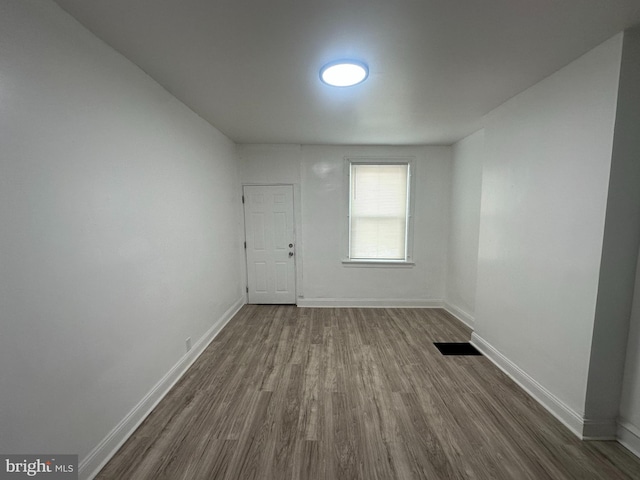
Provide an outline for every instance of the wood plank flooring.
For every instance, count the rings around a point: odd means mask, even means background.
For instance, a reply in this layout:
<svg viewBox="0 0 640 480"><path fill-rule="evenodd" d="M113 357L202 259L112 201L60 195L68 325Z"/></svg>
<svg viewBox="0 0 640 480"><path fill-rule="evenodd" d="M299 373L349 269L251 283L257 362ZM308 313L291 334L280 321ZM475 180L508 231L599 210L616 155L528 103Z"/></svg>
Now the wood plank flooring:
<svg viewBox="0 0 640 480"><path fill-rule="evenodd" d="M323 479L328 480L463 479L640 479L640 461L616 442L581 442L484 357L442 356L431 342L468 341L471 331L441 309L321 309L247 305L236 316L99 474L98 479L242 479Z"/></svg>

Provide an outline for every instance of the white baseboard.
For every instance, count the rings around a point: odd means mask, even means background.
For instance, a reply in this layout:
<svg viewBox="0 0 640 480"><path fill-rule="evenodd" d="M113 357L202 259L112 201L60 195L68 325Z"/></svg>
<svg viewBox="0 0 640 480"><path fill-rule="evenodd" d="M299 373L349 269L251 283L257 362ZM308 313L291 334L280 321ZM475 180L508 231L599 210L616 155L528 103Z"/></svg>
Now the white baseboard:
<svg viewBox="0 0 640 480"><path fill-rule="evenodd" d="M475 325L475 320L473 316L459 308L447 302L443 302L443 307L446 311L455 317L463 323L468 327L473 330Z"/></svg>
<svg viewBox="0 0 640 480"><path fill-rule="evenodd" d="M222 329L233 317L245 303L245 298L243 297L236 301L208 331L195 343L190 351L184 355L140 401L86 457L80 461L78 471L80 479L93 479L111 458L184 374Z"/></svg>
<svg viewBox="0 0 640 480"><path fill-rule="evenodd" d="M624 419L620 419L618 423L617 436L617 440L626 448L636 456L640 457L640 429L635 426Z"/></svg>
<svg viewBox="0 0 640 480"><path fill-rule="evenodd" d="M298 298L297 303L297 307L332 308L330 307L356 308L442 308L443 304L442 300L413 299L378 299L356 298Z"/></svg>
<svg viewBox="0 0 640 480"><path fill-rule="evenodd" d="M597 419L583 418L582 440L598 440L609 441L617 439L617 424L615 418L605 419Z"/></svg>
<svg viewBox="0 0 640 480"><path fill-rule="evenodd" d="M489 359L527 392L539 403L575 434L579 438L583 439L583 429L584 425L583 415L575 411L555 396L486 341L474 332L471 338L471 343Z"/></svg>

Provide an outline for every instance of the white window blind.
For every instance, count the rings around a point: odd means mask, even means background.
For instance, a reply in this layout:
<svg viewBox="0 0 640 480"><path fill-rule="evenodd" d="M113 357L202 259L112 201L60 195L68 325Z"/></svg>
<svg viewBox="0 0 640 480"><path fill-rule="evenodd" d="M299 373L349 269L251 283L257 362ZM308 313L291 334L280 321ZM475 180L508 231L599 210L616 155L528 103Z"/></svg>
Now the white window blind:
<svg viewBox="0 0 640 480"><path fill-rule="evenodd" d="M351 259L396 260L406 260L407 242L408 189L409 164L360 164L352 163L350 170L350 238L349 250Z"/></svg>

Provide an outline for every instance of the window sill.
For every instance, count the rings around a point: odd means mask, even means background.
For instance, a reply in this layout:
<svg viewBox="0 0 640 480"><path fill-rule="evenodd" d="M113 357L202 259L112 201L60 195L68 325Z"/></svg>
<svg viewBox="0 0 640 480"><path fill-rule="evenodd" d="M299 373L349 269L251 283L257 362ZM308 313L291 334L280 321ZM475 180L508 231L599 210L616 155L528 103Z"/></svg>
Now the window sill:
<svg viewBox="0 0 640 480"><path fill-rule="evenodd" d="M410 261L379 260L357 260L343 259L342 262L343 266L348 267L380 268L411 268L415 266L415 263Z"/></svg>

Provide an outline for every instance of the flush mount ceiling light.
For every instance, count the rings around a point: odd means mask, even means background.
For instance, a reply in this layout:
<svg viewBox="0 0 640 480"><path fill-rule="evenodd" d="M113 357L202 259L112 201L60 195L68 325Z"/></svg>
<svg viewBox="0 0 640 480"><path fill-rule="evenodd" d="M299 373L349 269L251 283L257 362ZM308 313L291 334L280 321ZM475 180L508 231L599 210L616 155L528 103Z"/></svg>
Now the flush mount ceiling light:
<svg viewBox="0 0 640 480"><path fill-rule="evenodd" d="M363 82L368 76L368 69L367 65L361 62L352 60L338 60L340 61L331 62L323 66L320 71L320 79L327 85L339 87L344 87L353 86Z"/></svg>

